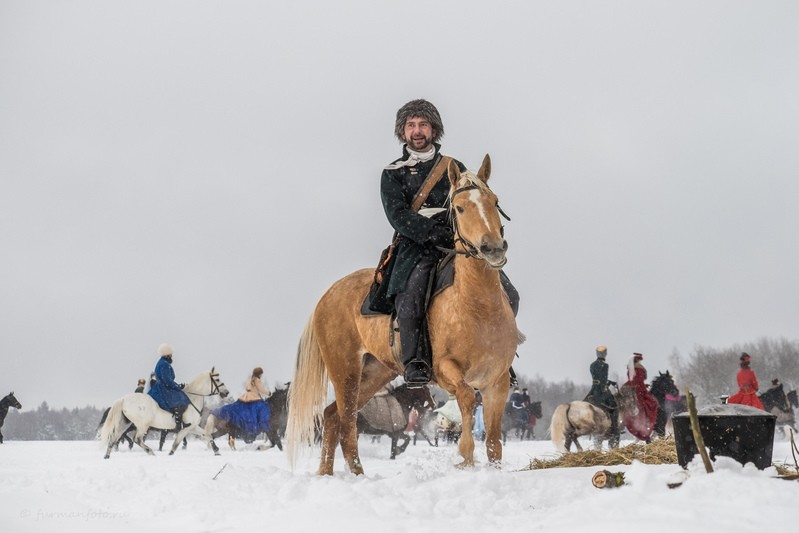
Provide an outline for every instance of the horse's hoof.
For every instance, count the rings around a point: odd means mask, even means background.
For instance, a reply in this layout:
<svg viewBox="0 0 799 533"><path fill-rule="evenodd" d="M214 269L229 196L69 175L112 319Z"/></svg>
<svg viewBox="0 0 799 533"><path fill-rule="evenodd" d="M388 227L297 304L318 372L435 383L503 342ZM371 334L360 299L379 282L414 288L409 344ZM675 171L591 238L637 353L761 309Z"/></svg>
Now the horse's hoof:
<svg viewBox="0 0 799 533"><path fill-rule="evenodd" d="M110 457L110 455L106 455L105 454L104 459L109 459Z"/></svg>
<svg viewBox="0 0 799 533"><path fill-rule="evenodd" d="M172 450L167 454L171 456L172 455L174 455L174 450Z"/></svg>

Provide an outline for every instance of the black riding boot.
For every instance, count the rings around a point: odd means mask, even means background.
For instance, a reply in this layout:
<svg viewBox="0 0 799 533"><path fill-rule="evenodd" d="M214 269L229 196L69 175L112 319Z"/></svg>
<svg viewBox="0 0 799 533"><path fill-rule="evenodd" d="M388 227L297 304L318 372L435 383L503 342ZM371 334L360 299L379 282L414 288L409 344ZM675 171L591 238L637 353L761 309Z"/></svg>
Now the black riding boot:
<svg viewBox="0 0 799 533"><path fill-rule="evenodd" d="M185 411L186 407L178 407L173 410L173 414L175 418L176 426L174 430L179 431L185 427L187 427L192 424L183 424L182 416Z"/></svg>
<svg viewBox="0 0 799 533"><path fill-rule="evenodd" d="M424 326L425 318L419 319L398 319L401 343L402 357L404 368L404 379L408 386L412 388L426 386L431 378L432 359L427 346L426 332Z"/></svg>

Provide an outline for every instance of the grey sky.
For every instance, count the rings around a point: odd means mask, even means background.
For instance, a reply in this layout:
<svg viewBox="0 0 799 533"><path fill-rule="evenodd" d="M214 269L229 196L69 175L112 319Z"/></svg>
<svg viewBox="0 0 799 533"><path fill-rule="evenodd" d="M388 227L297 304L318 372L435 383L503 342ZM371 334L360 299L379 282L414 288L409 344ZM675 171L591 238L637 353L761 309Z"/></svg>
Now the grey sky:
<svg viewBox="0 0 799 533"><path fill-rule="evenodd" d="M153 369L161 341L174 345L177 380L186 381L215 364L235 395L253 366L263 366L269 385L291 379L297 341L315 302L332 282L358 268L372 266L392 235L379 202L379 171L401 152L392 132L397 107L420 96L436 104L445 122L444 151L476 169L486 152L493 158L492 185L508 214L509 274L523 296L518 326L529 336L514 367L523 375L587 382L595 345L607 344L612 373L622 373L632 351L643 351L649 371L666 370L673 349L686 356L696 344L726 346L767 336L796 339L799 259L797 245L799 82L799 5L795 2L486 2L482 1L108 2L29 2L1 0L0 5L0 353L0 393L13 389L27 409L47 400L52 406L108 405Z"/></svg>

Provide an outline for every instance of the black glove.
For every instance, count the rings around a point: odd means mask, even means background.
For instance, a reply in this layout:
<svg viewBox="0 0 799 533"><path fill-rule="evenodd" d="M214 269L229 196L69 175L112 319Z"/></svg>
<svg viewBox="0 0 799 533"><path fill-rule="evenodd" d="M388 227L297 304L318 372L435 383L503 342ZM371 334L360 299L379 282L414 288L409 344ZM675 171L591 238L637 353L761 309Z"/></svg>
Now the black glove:
<svg viewBox="0 0 799 533"><path fill-rule="evenodd" d="M453 246L453 232L450 226L443 224L436 224L429 233L427 242L434 246L446 247L448 248Z"/></svg>
<svg viewBox="0 0 799 533"><path fill-rule="evenodd" d="M180 383L179 385L180 389L184 389L185 385L185 383Z"/></svg>

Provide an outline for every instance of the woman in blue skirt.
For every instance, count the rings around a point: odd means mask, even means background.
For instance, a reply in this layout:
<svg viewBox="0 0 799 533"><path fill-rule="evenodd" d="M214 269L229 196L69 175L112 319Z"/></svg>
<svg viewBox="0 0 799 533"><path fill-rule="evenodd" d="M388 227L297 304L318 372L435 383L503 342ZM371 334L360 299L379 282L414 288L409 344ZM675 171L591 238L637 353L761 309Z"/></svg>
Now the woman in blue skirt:
<svg viewBox="0 0 799 533"><path fill-rule="evenodd" d="M262 367L255 367L245 389L245 393L234 403L221 407L215 414L217 418L224 420L238 429L238 434L248 443L254 441L259 433L270 431L270 407L266 399L270 397L271 393L263 384L261 379L263 372Z"/></svg>

